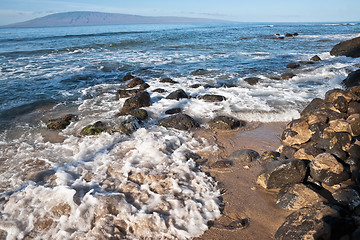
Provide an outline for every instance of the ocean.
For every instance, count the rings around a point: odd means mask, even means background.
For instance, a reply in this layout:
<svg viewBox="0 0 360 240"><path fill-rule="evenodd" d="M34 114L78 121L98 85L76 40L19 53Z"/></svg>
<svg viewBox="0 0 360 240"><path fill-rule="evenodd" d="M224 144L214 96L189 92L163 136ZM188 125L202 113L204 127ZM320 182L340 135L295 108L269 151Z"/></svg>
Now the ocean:
<svg viewBox="0 0 360 240"><path fill-rule="evenodd" d="M299 117L303 107L316 97L322 98L329 89L342 88L341 82L350 72L359 68L360 59L330 56L329 51L339 42L360 36L360 23L188 23L184 24L151 24L42 28L26 28L0 29L0 236L6 232L8 239L24 238L45 239L104 239L113 236L130 239L187 239L199 236L208 228L207 223L221 216L220 193L214 180L199 169L195 159L187 158L188 152L215 151L219 148L203 139L193 137L193 133L157 126L158 120L166 116L165 111L178 106L206 129L210 120L216 116L226 115L250 122L285 122ZM99 120L113 126L127 118L116 116L126 99L116 100L116 92L127 84L121 80L128 73L140 78L150 85L151 106L145 107L150 116L133 134L127 135L116 132L90 136L80 136L81 129ZM47 130L46 121L69 113L76 114L79 118L62 131ZM191 98L177 101L165 98L169 93L182 88ZM204 94L223 95L227 100L222 102L207 102L195 97ZM298 69L285 68L289 62L302 62ZM286 72L292 72L296 76L283 81L280 76ZM173 84L159 82L164 78L170 78L178 83ZM256 77L257 84L251 85L245 79ZM319 55L322 61L308 62L315 55ZM164 93L152 91L159 88L164 89ZM296 35L284 37L288 33Z"/></svg>

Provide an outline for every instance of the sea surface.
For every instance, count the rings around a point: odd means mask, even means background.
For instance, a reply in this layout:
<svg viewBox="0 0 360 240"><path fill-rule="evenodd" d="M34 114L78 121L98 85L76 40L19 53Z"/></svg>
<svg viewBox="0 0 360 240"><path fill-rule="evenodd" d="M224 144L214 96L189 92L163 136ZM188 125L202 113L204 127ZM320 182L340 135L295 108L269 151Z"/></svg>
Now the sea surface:
<svg viewBox="0 0 360 240"><path fill-rule="evenodd" d="M194 138L192 133L157 126L157 120L167 116L164 111L177 106L206 128L209 120L218 115L226 115L250 122L284 122L299 117L302 108L315 97L324 97L325 92L334 88L342 88L341 82L350 72L359 68L360 59L330 56L329 51L339 42L360 36L360 23L350 23L219 23L118 25L75 27L0 29L0 237L7 235L8 239L24 238L45 239L105 239L114 236L130 239L186 239L200 236L208 227L207 223L220 216L220 194L215 181L200 170L195 160L187 157L189 152L216 151L218 147L208 143L206 139ZM116 100L116 92L127 84L121 80L128 72L150 84L151 107L144 108L149 112L149 119L138 125L139 129L130 135L114 132L91 136L81 136L80 129L99 120L113 127L128 117L117 117L125 99ZM49 119L60 117L68 113L76 114L79 118L62 131L47 130L46 123ZM168 93L181 88L193 98L177 100L164 99ZM226 101L216 103L206 102L195 97L204 94L224 95ZM303 61L299 69L287 69L287 63ZM296 76L288 80L281 80L280 75L292 71ZM251 85L243 79L257 76L258 84ZM307 63L315 55L319 55L322 61ZM166 77L173 79L175 84L159 82ZM153 92L158 88L165 89L164 93ZM299 34L291 37L284 37L286 33Z"/></svg>

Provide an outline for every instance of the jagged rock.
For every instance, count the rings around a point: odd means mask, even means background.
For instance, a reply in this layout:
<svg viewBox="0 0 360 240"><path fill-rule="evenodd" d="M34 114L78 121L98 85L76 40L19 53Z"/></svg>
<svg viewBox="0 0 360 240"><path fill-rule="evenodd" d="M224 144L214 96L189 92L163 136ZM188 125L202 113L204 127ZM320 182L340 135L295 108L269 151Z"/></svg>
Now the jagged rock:
<svg viewBox="0 0 360 240"><path fill-rule="evenodd" d="M122 81L127 81L132 79L135 78L131 73L127 73L123 78Z"/></svg>
<svg viewBox="0 0 360 240"><path fill-rule="evenodd" d="M287 63L286 68L295 69L300 67L300 64L295 62L292 62L288 64Z"/></svg>
<svg viewBox="0 0 360 240"><path fill-rule="evenodd" d="M172 80L174 79L168 78L163 78L159 81L162 83L168 83L175 84L179 82Z"/></svg>
<svg viewBox="0 0 360 240"><path fill-rule="evenodd" d="M323 139L324 135L324 128L325 130L328 126L329 128L329 124L321 123L323 122L319 122L317 123L316 123L309 125L309 128L312 133L311 140L312 142L317 143Z"/></svg>
<svg viewBox="0 0 360 240"><path fill-rule="evenodd" d="M306 146L299 149L294 155L295 158L300 159L307 160L311 161L315 159L316 156L324 152L324 150L317 148L311 145L306 145Z"/></svg>
<svg viewBox="0 0 360 240"><path fill-rule="evenodd" d="M59 130L65 129L69 124L70 126L71 121L77 120L78 117L76 115L72 114L67 114L63 116L63 117L55 119L52 119L47 122L47 127L48 129Z"/></svg>
<svg viewBox="0 0 360 240"><path fill-rule="evenodd" d="M133 96L137 93L141 91L140 89L136 89L126 90L120 89L122 90L118 90L116 94L116 100L119 100L121 98L128 98Z"/></svg>
<svg viewBox="0 0 360 240"><path fill-rule="evenodd" d="M182 98L189 98L189 97L185 92L184 90L180 89L179 89L175 91L170 93L166 98L167 99L174 99L178 100Z"/></svg>
<svg viewBox="0 0 360 240"><path fill-rule="evenodd" d="M322 203L318 203L314 205L309 207L305 207L300 209L286 217L285 221L280 227L277 231L275 235L275 239L279 240L302 239L314 239L331 240L331 226L329 222L328 223L329 218L337 218L341 215L333 208L329 206Z"/></svg>
<svg viewBox="0 0 360 240"><path fill-rule="evenodd" d="M340 89L333 89L326 92L325 97L325 101L327 102L331 102L331 103L336 101L339 97L344 97L348 103L349 102L354 98L353 94L346 90Z"/></svg>
<svg viewBox="0 0 360 240"><path fill-rule="evenodd" d="M352 114L347 118L346 122L348 122L350 126L350 132L352 136L359 136L360 134L360 114Z"/></svg>
<svg viewBox="0 0 360 240"><path fill-rule="evenodd" d="M318 61L321 61L321 59L318 55L314 55L314 56L310 58L310 61L316 61L314 62Z"/></svg>
<svg viewBox="0 0 360 240"><path fill-rule="evenodd" d="M132 88L133 88L140 85L145 84L145 82L141 79L137 77L135 78L133 78L125 87L125 89Z"/></svg>
<svg viewBox="0 0 360 240"><path fill-rule="evenodd" d="M248 83L250 85L256 85L260 80L261 82L261 79L257 77L248 77L250 78L245 78L244 81Z"/></svg>
<svg viewBox="0 0 360 240"><path fill-rule="evenodd" d="M324 138L330 138L331 134L331 133L336 132L344 132L351 133L351 127L350 123L345 120L341 119L337 119L335 120L329 121L329 126L324 129L324 135L323 133Z"/></svg>
<svg viewBox="0 0 360 240"><path fill-rule="evenodd" d="M185 114L183 114L179 113L181 114L172 115L163 119L159 120L159 125L162 126L169 128L174 128L180 130L190 130L199 127L199 124L191 117Z"/></svg>
<svg viewBox="0 0 360 240"><path fill-rule="evenodd" d="M285 158L290 158L288 159L294 158L294 154L299 150L295 148L290 146L282 145L278 148L277 152L278 151L283 155L287 157Z"/></svg>
<svg viewBox="0 0 360 240"><path fill-rule="evenodd" d="M312 133L307 122L305 118L301 118L292 121L288 124L286 129L283 132L281 138L283 144L286 145L290 146L299 145L307 142L311 139L312 135Z"/></svg>
<svg viewBox="0 0 360 240"><path fill-rule="evenodd" d="M151 101L149 93L145 91L140 91L133 96L127 99L124 104L121 110L120 114L123 115L129 114L132 109L146 107L150 106Z"/></svg>
<svg viewBox="0 0 360 240"><path fill-rule="evenodd" d="M242 163L247 164L260 158L260 157L259 153L253 150L247 149L241 149L235 151L230 155L226 158L229 160L234 162L235 163Z"/></svg>
<svg viewBox="0 0 360 240"><path fill-rule="evenodd" d="M349 40L341 42L333 47L331 51L330 52L331 55L336 56L344 56L356 58L356 57L360 57L360 37L356 37L356 38Z"/></svg>
<svg viewBox="0 0 360 240"><path fill-rule="evenodd" d="M324 183L329 186L331 186L342 182L343 181L347 180L349 178L349 174L345 171L344 167L341 163L337 161L335 157L329 153L325 153L318 155L310 164L310 174L312 178L316 180Z"/></svg>
<svg viewBox="0 0 360 240"><path fill-rule="evenodd" d="M219 102L224 101L227 99L223 96L219 95L205 94L207 95L199 96L198 97L198 98L204 100L206 102Z"/></svg>
<svg viewBox="0 0 360 240"><path fill-rule="evenodd" d="M98 121L93 124L87 126L81 130L81 135L97 135L107 130L107 129L106 125L102 122L100 121Z"/></svg>
<svg viewBox="0 0 360 240"><path fill-rule="evenodd" d="M134 109L130 110L129 114L135 117L140 120L145 120L148 116L148 112L146 110L142 109Z"/></svg>
<svg viewBox="0 0 360 240"><path fill-rule="evenodd" d="M209 122L209 126L214 129L225 130L229 130L237 128L243 126L245 126L245 122L234 118L229 116L217 116Z"/></svg>
<svg viewBox="0 0 360 240"><path fill-rule="evenodd" d="M268 163L263 167L265 167L264 171L257 179L257 183L263 187L267 189L280 188L288 184L297 183L301 183L305 179L306 173L306 166L304 162L298 159L285 159L283 160L273 161Z"/></svg>
<svg viewBox="0 0 360 240"><path fill-rule="evenodd" d="M169 115L174 114L181 113L181 108L172 108L167 110L166 109L165 114L171 114Z"/></svg>
<svg viewBox="0 0 360 240"><path fill-rule="evenodd" d="M346 97L340 96L333 102L333 107L334 109L332 110L338 111L343 113L347 113L348 105L348 101L344 98Z"/></svg>
<svg viewBox="0 0 360 240"><path fill-rule="evenodd" d="M352 114L359 114L360 112L360 102L350 102L348 105L347 113L351 115Z"/></svg>
<svg viewBox="0 0 360 240"><path fill-rule="evenodd" d="M290 72L285 72L287 73L283 73L281 76L281 79L284 80L288 80L296 76L295 74Z"/></svg>
<svg viewBox="0 0 360 240"><path fill-rule="evenodd" d="M297 210L304 207L308 207L316 203L324 200L319 194L314 191L303 184L299 183L300 184L285 185L280 191L277 196L276 203L276 205L280 208L288 210Z"/></svg>
<svg viewBox="0 0 360 240"><path fill-rule="evenodd" d="M325 101L319 98L314 98L304 109L301 113L301 117L305 117L310 115L311 114L315 114L319 111L323 109L325 109Z"/></svg>
<svg viewBox="0 0 360 240"><path fill-rule="evenodd" d="M333 197L340 205L347 206L351 209L353 210L354 209L358 206L360 205L360 197L359 193L355 190L350 188L346 188L344 189L340 189L336 191L332 194Z"/></svg>

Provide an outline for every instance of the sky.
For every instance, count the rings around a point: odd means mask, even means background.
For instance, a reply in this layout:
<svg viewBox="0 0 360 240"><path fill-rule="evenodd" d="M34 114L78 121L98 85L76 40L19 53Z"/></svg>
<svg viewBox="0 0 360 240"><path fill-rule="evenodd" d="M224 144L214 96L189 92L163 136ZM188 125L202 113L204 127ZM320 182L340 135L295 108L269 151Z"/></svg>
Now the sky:
<svg viewBox="0 0 360 240"><path fill-rule="evenodd" d="M147 16L173 16L209 18L219 19L244 22L349 22L360 21L360 0L301 0L297 1L285 0L176 0L69 0L0 0L0 25L20 22L55 13L74 11L95 11L113 13L133 14Z"/></svg>

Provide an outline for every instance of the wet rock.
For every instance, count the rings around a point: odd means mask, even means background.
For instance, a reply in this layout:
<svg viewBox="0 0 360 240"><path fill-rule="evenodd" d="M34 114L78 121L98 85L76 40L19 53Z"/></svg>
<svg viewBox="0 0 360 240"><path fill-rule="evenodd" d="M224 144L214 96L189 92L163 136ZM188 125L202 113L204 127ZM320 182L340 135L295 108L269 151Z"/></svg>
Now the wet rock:
<svg viewBox="0 0 360 240"><path fill-rule="evenodd" d="M314 55L314 56L310 58L310 61L315 61L313 62L321 61L321 59L318 55Z"/></svg>
<svg viewBox="0 0 360 240"><path fill-rule="evenodd" d="M189 87L193 88L198 88L202 86L201 84L194 84Z"/></svg>
<svg viewBox="0 0 360 240"><path fill-rule="evenodd" d="M334 108L340 112L345 113L347 112L348 106L348 101L344 98L346 97L340 96L333 102L333 104Z"/></svg>
<svg viewBox="0 0 360 240"><path fill-rule="evenodd" d="M286 145L290 146L299 145L307 142L311 139L312 135L312 133L307 122L305 118L301 118L292 121L288 124L286 128L283 132L281 138L283 144Z"/></svg>
<svg viewBox="0 0 360 240"><path fill-rule="evenodd" d="M153 90L153 92L162 93L166 92L165 91L165 90L161 88L156 88L158 89Z"/></svg>
<svg viewBox="0 0 360 240"><path fill-rule="evenodd" d="M234 230L243 229L249 226L249 219L247 218L243 218L245 219L241 219L235 220L229 223L228 225L224 225L223 228L227 230Z"/></svg>
<svg viewBox="0 0 360 240"><path fill-rule="evenodd" d="M360 102L350 102L348 105L347 113L351 115L352 114L359 114L360 112Z"/></svg>
<svg viewBox="0 0 360 240"><path fill-rule="evenodd" d="M224 101L227 99L223 96L219 95L205 94L207 95L200 96L197 98L204 100L206 102L219 102Z"/></svg>
<svg viewBox="0 0 360 240"><path fill-rule="evenodd" d="M140 120L144 120L147 119L148 115L148 112L146 110L142 109L133 109L129 111L129 114L135 117Z"/></svg>
<svg viewBox="0 0 360 240"><path fill-rule="evenodd" d="M238 120L232 117L228 116L217 116L209 122L209 124L210 128L214 129L223 130L229 130L237 128L243 126L245 126L246 123L244 121Z"/></svg>
<svg viewBox="0 0 360 240"><path fill-rule="evenodd" d="M102 122L100 121L98 121L93 124L87 126L81 130L81 135L85 135L83 136L90 135L97 135L102 133L103 132L107 130L107 129L106 125Z"/></svg>
<svg viewBox="0 0 360 240"><path fill-rule="evenodd" d="M130 135L138 129L140 125L137 118L135 117L130 117L125 120L121 122L118 131L119 131L127 135Z"/></svg>
<svg viewBox="0 0 360 240"><path fill-rule="evenodd" d="M129 114L132 109L146 107L150 106L151 101L149 93L145 91L140 91L133 96L127 99L124 104L121 110L120 114L123 115Z"/></svg>
<svg viewBox="0 0 360 240"><path fill-rule="evenodd" d="M295 62L291 62L285 66L287 67L285 68L295 69L300 67L300 64Z"/></svg>
<svg viewBox="0 0 360 240"><path fill-rule="evenodd" d="M300 184L285 185L280 191L277 196L276 203L277 207L288 210L297 210L304 207L308 207L316 203L324 200L319 194L314 191L303 184L299 183Z"/></svg>
<svg viewBox="0 0 360 240"><path fill-rule="evenodd" d="M190 130L199 127L199 124L191 117L185 114L176 114L159 120L159 125L162 126L169 128L174 128L180 130Z"/></svg>
<svg viewBox="0 0 360 240"><path fill-rule="evenodd" d="M163 78L159 81L162 83L166 83L175 84L179 82L172 80L174 79L168 78Z"/></svg>
<svg viewBox="0 0 360 240"><path fill-rule="evenodd" d="M141 79L137 77L135 78L133 78L127 85L126 83L125 89L132 88L133 88L140 85L145 84L145 82Z"/></svg>
<svg viewBox="0 0 360 240"><path fill-rule="evenodd" d="M287 73L283 73L281 76L281 79L284 80L288 80L296 76L295 74L290 72L285 72Z"/></svg>
<svg viewBox="0 0 360 240"><path fill-rule="evenodd" d="M167 110L166 109L165 114L171 114L169 115L174 114L181 113L181 108L172 108Z"/></svg>
<svg viewBox="0 0 360 240"><path fill-rule="evenodd" d="M286 33L285 36L286 37L293 37L294 35L290 33Z"/></svg>
<svg viewBox="0 0 360 240"><path fill-rule="evenodd" d="M166 98L167 99L174 99L178 100L184 98L189 98L189 97L185 92L184 90L180 89L179 89L175 91L170 93Z"/></svg>
<svg viewBox="0 0 360 240"><path fill-rule="evenodd" d="M350 126L350 132L352 136L359 136L360 134L360 114L351 114L346 120L347 124L348 122Z"/></svg>
<svg viewBox="0 0 360 240"><path fill-rule="evenodd" d="M250 85L256 85L259 81L260 83L261 79L257 77L248 77L250 78L245 78L244 81L246 82Z"/></svg>
<svg viewBox="0 0 360 240"><path fill-rule="evenodd" d="M132 79L135 78L131 73L127 73L123 78L122 81L127 81Z"/></svg>
<svg viewBox="0 0 360 240"><path fill-rule="evenodd" d="M336 218L340 216L336 210L329 206L321 203L318 203L314 205L309 207L305 207L300 209L286 217L285 221L276 232L275 237L278 240L303 239L314 239L331 240L331 226L328 222L329 218Z"/></svg>
<svg viewBox="0 0 360 240"><path fill-rule="evenodd" d="M330 186L341 183L341 182L346 180L349 178L349 174L345 171L344 167L341 163L337 161L335 157L329 153L325 153L318 155L310 164L310 173L311 177L317 181L319 181L326 184L326 185Z"/></svg>
<svg viewBox="0 0 360 240"><path fill-rule="evenodd" d="M356 208L356 207L360 205L360 197L359 193L355 190L350 188L346 188L344 189L340 189L334 192L332 195L335 201L337 201L337 203L343 206L347 206L348 207L352 210Z"/></svg>
<svg viewBox="0 0 360 240"><path fill-rule="evenodd" d="M344 56L356 58L356 57L360 57L360 37L358 37L353 39L341 42L333 47L330 53L333 56Z"/></svg>
<svg viewBox="0 0 360 240"><path fill-rule="evenodd" d="M285 159L283 160L273 161L266 164L265 167L264 172L258 177L257 182L258 184L267 189L280 188L288 184L297 183L301 183L305 178L307 170L304 162L298 159Z"/></svg>
<svg viewBox="0 0 360 240"><path fill-rule="evenodd" d="M71 121L77 120L77 116L73 114L67 114L63 116L63 117L55 119L52 119L47 122L47 127L48 129L59 130L65 129L69 124L70 126Z"/></svg>
<svg viewBox="0 0 360 240"><path fill-rule="evenodd" d="M116 94L116 100L118 100L122 98L128 98L133 96L140 91L142 90L138 89L134 89L128 90L120 89L122 90L118 90Z"/></svg>
<svg viewBox="0 0 360 240"><path fill-rule="evenodd" d="M192 72L191 71L191 75L198 76L206 75L210 73L210 71L205 69L198 69L196 70Z"/></svg>
<svg viewBox="0 0 360 240"><path fill-rule="evenodd" d="M260 158L260 157L259 153L253 150L249 149L242 149L234 151L231 155L230 155L226 158L229 160L234 162L235 163L242 163L247 164L252 162Z"/></svg>

